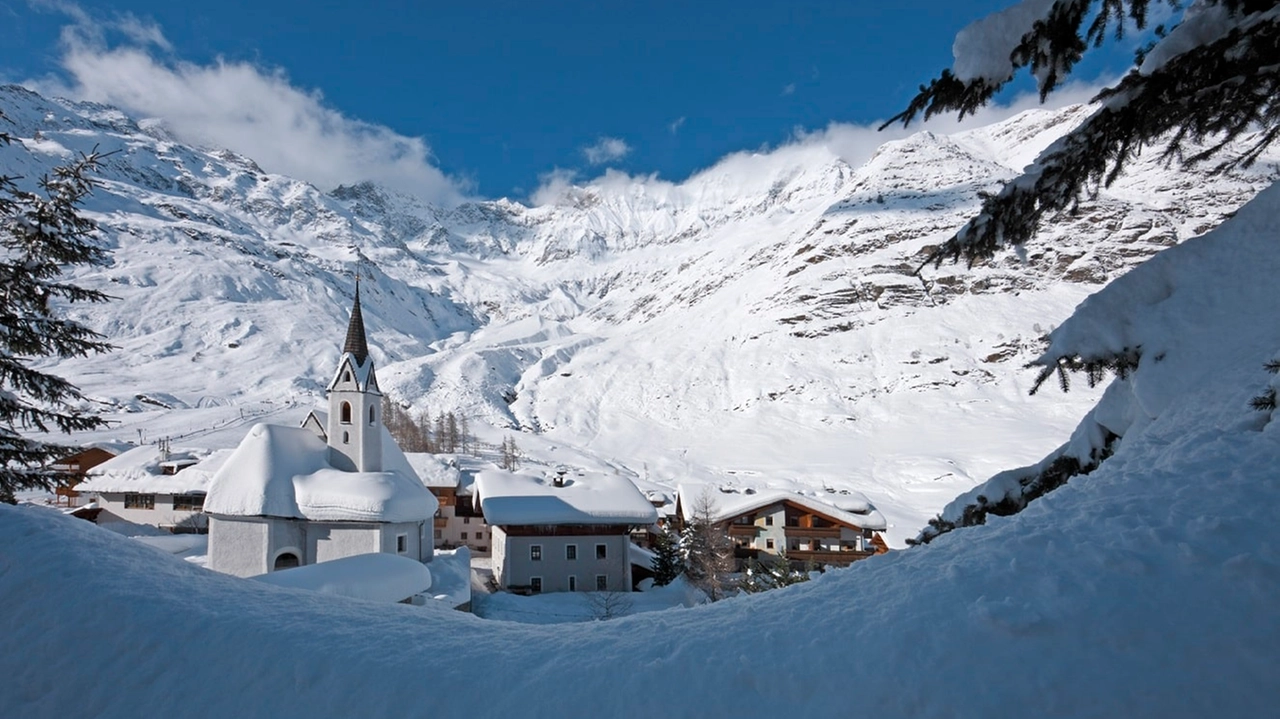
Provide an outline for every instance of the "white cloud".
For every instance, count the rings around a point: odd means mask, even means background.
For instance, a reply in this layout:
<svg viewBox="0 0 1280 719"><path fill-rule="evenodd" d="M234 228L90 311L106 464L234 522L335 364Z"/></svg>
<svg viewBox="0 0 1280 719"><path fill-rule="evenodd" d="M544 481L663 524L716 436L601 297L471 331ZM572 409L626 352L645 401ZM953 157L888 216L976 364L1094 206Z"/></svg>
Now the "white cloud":
<svg viewBox="0 0 1280 719"><path fill-rule="evenodd" d="M569 169L556 168L539 176L539 187L530 196L529 200L535 206L551 204L562 204L574 188L574 181L578 175L576 171Z"/></svg>
<svg viewBox="0 0 1280 719"><path fill-rule="evenodd" d="M686 116L681 116L669 124L668 128L672 135L677 134L686 121Z"/></svg>
<svg viewBox="0 0 1280 719"><path fill-rule="evenodd" d="M590 165L598 165L619 160L631 152L630 146L621 138L601 137L592 145L582 148L582 152Z"/></svg>
<svg viewBox="0 0 1280 719"><path fill-rule="evenodd" d="M832 123L821 129L812 131L796 130L789 141L777 147L731 153L685 180L675 183L650 175L632 175L608 169L599 177L581 182L576 172L557 170L540 177L541 185L529 198L533 205L570 204L591 192L626 192L650 196L657 194L675 201L690 194L706 199L709 193L727 197L764 192L778 175L822 164L838 158L855 167L861 166L884 144L926 130L943 136L999 122L1031 109L1055 109L1089 101L1108 81L1100 81L1096 84L1068 83L1051 95L1048 102L1042 105L1034 92L1016 97L1008 104L984 107L960 122L953 115L941 116L903 128L899 123L879 132L879 123L866 124Z"/></svg>
<svg viewBox="0 0 1280 719"><path fill-rule="evenodd" d="M781 94L783 96L788 96L794 94L796 90L796 83L790 83L783 87Z"/></svg>
<svg viewBox="0 0 1280 719"><path fill-rule="evenodd" d="M61 64L66 77L28 82L41 92L116 105L133 114L161 118L174 135L188 142L230 149L251 158L268 171L295 176L327 189L340 184L370 180L435 203L454 204L465 198L462 185L433 165L429 148L421 138L402 135L387 127L354 119L327 105L319 92L296 88L282 70L220 59L207 66L155 56L157 51L168 53L173 48L156 25L126 14L108 22L96 21L77 6L53 6L74 21L62 31ZM124 39L112 46L107 33Z"/></svg>

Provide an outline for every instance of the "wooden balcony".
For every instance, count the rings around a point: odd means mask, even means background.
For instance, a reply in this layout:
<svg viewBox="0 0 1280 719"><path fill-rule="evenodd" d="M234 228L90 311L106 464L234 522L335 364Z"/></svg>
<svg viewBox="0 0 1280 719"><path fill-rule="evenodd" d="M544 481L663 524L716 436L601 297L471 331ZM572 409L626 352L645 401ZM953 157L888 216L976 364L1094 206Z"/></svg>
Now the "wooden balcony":
<svg viewBox="0 0 1280 719"><path fill-rule="evenodd" d="M793 565L804 564L811 562L818 565L846 566L855 561L875 555L875 551L863 551L849 550L837 551L823 550L819 551L801 550L787 550L786 555Z"/></svg>
<svg viewBox="0 0 1280 719"><path fill-rule="evenodd" d="M789 538L834 538L838 539L841 535L841 528L837 526L835 527L809 527L785 526L785 535Z"/></svg>
<svg viewBox="0 0 1280 719"><path fill-rule="evenodd" d="M447 527L448 523L448 518L442 517L436 517L433 524L435 528L439 528L441 529Z"/></svg>
<svg viewBox="0 0 1280 719"><path fill-rule="evenodd" d="M760 528L755 525L728 524L728 533L730 537L740 537L753 538L758 535Z"/></svg>

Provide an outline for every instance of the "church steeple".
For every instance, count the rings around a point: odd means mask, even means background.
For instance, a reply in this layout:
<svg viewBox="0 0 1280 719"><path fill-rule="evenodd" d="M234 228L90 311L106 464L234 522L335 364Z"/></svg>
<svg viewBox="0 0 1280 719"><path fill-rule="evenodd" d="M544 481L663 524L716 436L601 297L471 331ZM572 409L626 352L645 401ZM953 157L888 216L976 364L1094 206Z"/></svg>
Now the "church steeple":
<svg viewBox="0 0 1280 719"><path fill-rule="evenodd" d="M376 378L373 361L369 354L359 296L359 278L357 277L354 301L341 356L333 379L328 387L329 413L327 428L327 442L330 448L330 460L333 467L347 471L376 472L382 469L382 438L381 395Z"/></svg>
<svg viewBox="0 0 1280 719"><path fill-rule="evenodd" d="M369 355L360 302L359 275L355 282L355 297L343 348L343 353L350 353L355 358L357 365L364 365Z"/></svg>

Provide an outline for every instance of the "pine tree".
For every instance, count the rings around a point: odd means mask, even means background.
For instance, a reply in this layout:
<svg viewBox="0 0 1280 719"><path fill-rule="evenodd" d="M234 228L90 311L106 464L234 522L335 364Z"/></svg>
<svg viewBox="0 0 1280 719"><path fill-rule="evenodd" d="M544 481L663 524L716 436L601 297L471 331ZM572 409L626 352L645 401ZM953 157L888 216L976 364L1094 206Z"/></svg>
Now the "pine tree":
<svg viewBox="0 0 1280 719"><path fill-rule="evenodd" d="M1165 142L1164 158L1190 164L1213 158L1233 141L1253 132L1238 156L1226 159L1222 166L1250 166L1280 133L1280 21L1273 0L1163 0L1179 14L1180 25L1167 32L1158 26L1154 44L1138 53L1134 68L1116 84L1097 95L1100 107L1078 127L1045 151L1023 175L1007 183L999 193L985 197L980 213L926 259L922 266L963 258L970 264L987 259L1003 246L1025 244L1051 216L1071 209L1083 192L1100 184L1110 184L1147 143ZM1057 0L1012 49L1007 77L960 77L949 69L930 82L890 124L957 110L962 118L984 105L1022 69L1027 68L1036 79L1042 100L1054 91L1089 49L1101 46L1109 35L1123 35L1126 19L1140 29L1146 28L1149 0Z"/></svg>
<svg viewBox="0 0 1280 719"><path fill-rule="evenodd" d="M666 586L676 579L684 570L683 561L681 555L679 538L670 527L664 525L661 532L657 536L654 547L656 557L653 561L654 581L654 586Z"/></svg>
<svg viewBox="0 0 1280 719"><path fill-rule="evenodd" d="M64 282L62 273L71 266L105 264L105 250L92 238L96 225L80 213L79 206L95 185L91 175L98 167L101 156L96 151L54 171L39 181L40 193L20 189L14 177L0 177L0 408L0 501L15 502L14 492L26 489L49 489L59 476L45 465L71 450L67 447L22 436L24 432L71 432L103 427L105 420L76 406L85 399L79 389L65 379L31 368L33 360L43 357L69 358L107 351L111 348L101 335L63 316L61 303L100 302L110 299L103 293ZM8 144L10 137L0 132L0 143Z"/></svg>

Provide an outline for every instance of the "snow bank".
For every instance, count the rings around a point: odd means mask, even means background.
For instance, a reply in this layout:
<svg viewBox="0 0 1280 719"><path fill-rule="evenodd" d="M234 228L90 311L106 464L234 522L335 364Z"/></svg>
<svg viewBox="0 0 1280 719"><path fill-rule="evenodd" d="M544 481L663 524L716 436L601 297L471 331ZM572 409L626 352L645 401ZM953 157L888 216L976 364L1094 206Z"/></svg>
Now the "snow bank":
<svg viewBox="0 0 1280 719"><path fill-rule="evenodd" d="M275 586L306 590L329 595L381 602L395 603L424 592L432 587L432 574L424 564L409 558L386 553L371 553L357 555L252 577L251 579Z"/></svg>
<svg viewBox="0 0 1280 719"><path fill-rule="evenodd" d="M489 524L498 526L532 524L548 525L571 524L615 524L648 525L657 521L657 511L632 482L623 477L599 473L579 473L565 477L565 486L555 486L552 480L536 475L489 469L478 473L475 484L478 501Z"/></svg>
<svg viewBox="0 0 1280 719"><path fill-rule="evenodd" d="M386 522L419 521L432 517L437 509L437 501L412 472L402 454L382 472L345 472L329 467L329 447L313 433L307 429L257 423L213 478L204 507L207 513L237 516L268 516L309 519L316 521L373 521Z"/></svg>

